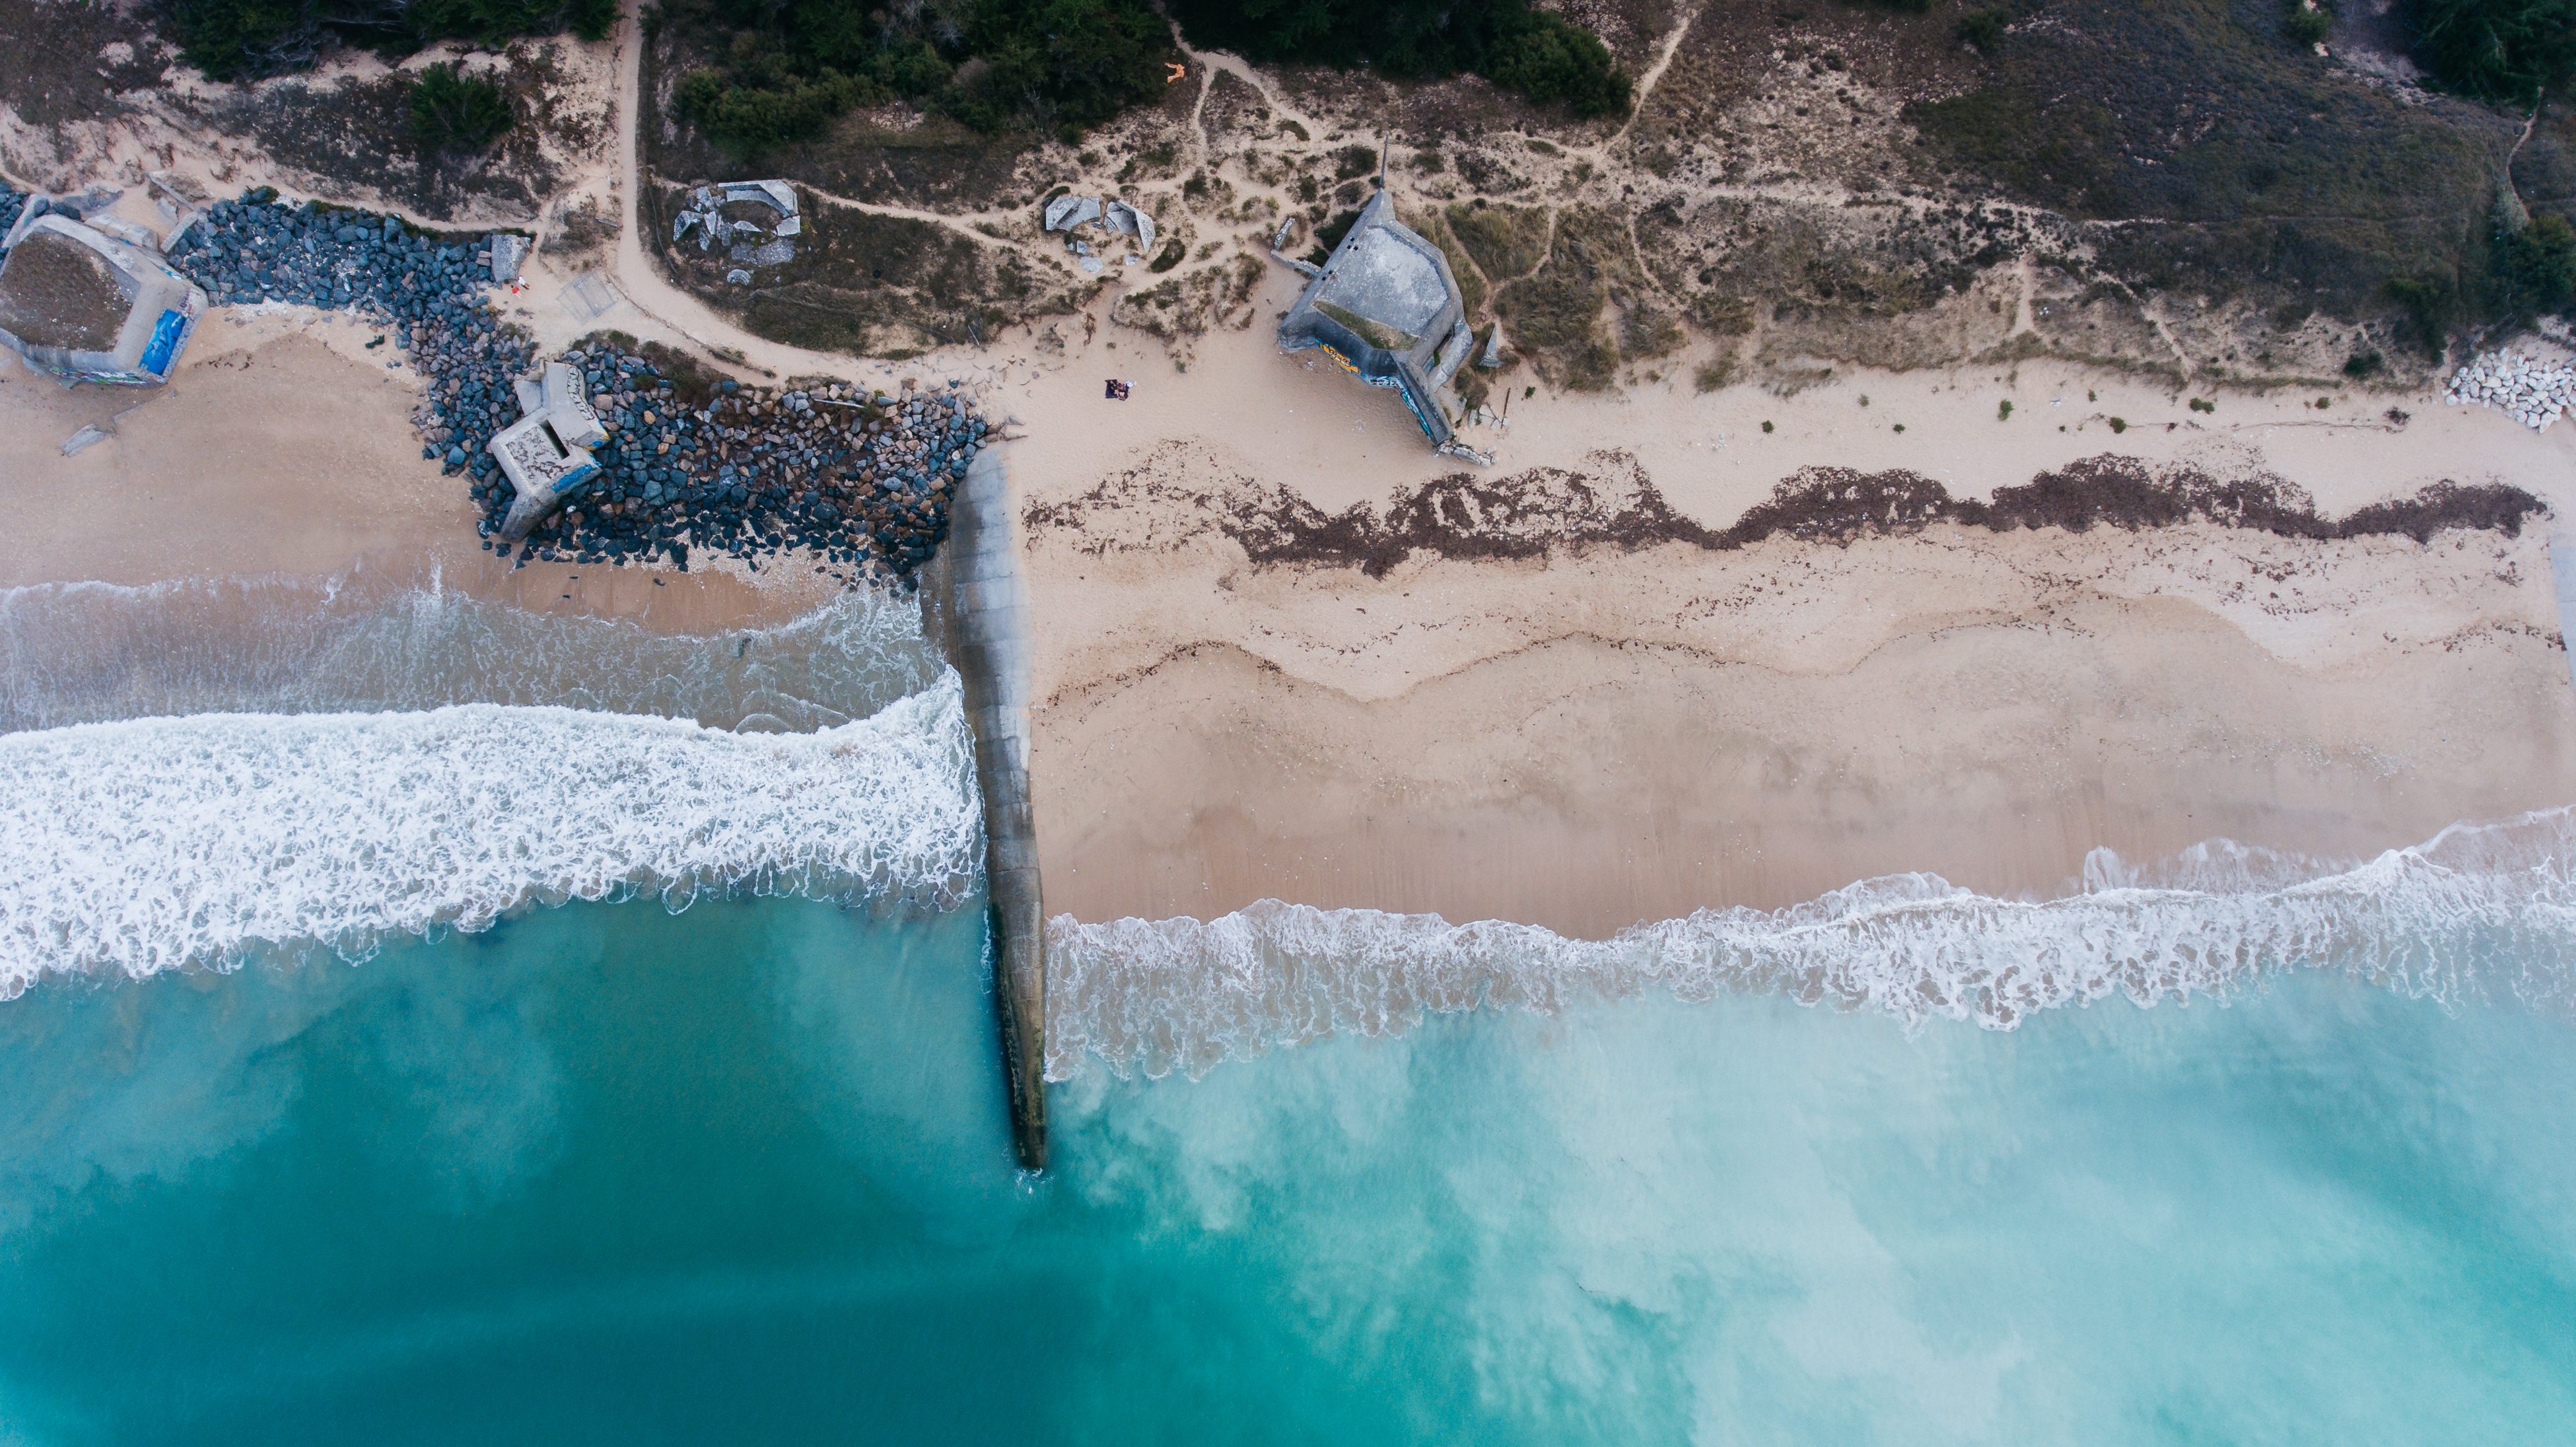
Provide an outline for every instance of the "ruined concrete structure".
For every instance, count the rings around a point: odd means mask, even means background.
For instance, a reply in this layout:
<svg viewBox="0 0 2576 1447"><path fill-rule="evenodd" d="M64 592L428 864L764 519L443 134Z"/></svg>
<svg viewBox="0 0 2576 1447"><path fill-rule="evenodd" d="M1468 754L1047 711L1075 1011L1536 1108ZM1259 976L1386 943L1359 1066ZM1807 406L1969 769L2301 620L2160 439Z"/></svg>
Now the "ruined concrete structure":
<svg viewBox="0 0 2576 1447"><path fill-rule="evenodd" d="M607 432L587 400L579 373L564 362L549 362L535 381L520 379L513 384L524 417L494 435L489 448L516 492L500 534L510 543L521 540L548 515L601 473L589 449L606 442Z"/></svg>
<svg viewBox="0 0 2576 1447"><path fill-rule="evenodd" d="M0 256L0 341L36 368L70 385L85 381L124 386L156 386L168 381L209 302L205 293L165 263L157 252L59 212L39 212L33 202L5 240L5 256Z"/></svg>
<svg viewBox="0 0 2576 1447"><path fill-rule="evenodd" d="M1091 242L1079 234L1082 227L1097 225L1103 229L1102 243L1105 247L1111 238L1124 237L1133 242L1137 253L1130 260L1151 253L1158 231L1151 215L1123 200L1066 195L1049 200L1043 214L1046 231L1067 233L1067 245L1078 259L1075 264L1096 275L1105 270L1105 256L1095 254Z"/></svg>
<svg viewBox="0 0 2576 1447"><path fill-rule="evenodd" d="M1438 452L1480 462L1489 460L1458 442L1438 393L1466 361L1474 343L1459 287L1440 249L1397 221L1391 196L1381 189L1367 204L1279 326L1280 344L1289 351L1320 347L1335 363L1373 385L1398 390Z"/></svg>

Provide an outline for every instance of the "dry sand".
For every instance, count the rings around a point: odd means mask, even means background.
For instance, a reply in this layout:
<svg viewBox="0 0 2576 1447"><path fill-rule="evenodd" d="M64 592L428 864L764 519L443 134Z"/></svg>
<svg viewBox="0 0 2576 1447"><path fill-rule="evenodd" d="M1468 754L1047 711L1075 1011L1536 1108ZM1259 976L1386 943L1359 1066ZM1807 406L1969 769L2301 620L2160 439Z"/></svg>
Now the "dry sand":
<svg viewBox="0 0 2576 1447"><path fill-rule="evenodd" d="M1275 353L1261 333L1208 341L1187 374L1142 364L1136 336L1106 330L1086 349L1077 320L1068 350L1011 379L1028 440L1009 459L1033 525L1024 551L1040 638L1032 775L1050 909L1083 918L1213 916L1263 899L1516 920L1588 937L1704 906L1788 904L1872 874L1924 869L1987 892L2052 894L2069 887L2096 846L2147 859L2214 837L2343 858L2423 840L2448 823L2576 800L2576 712L2540 519L2517 540L2493 532L2315 542L2205 526L2155 533L1934 531L1843 546L1773 541L1739 551L1592 548L1521 561L1415 559L1376 580L1351 567L1255 566L1222 528L1217 503L1279 487L1334 513L1445 474L1394 397ZM2220 397L2216 415L2126 379L2025 365L2018 373L1858 375L1787 398L1756 391L1514 399L1511 431L1466 435L1500 453L1494 475L1555 466L1604 482L1645 477L1689 518L1723 528L1800 466L1911 467L1970 497L2100 452L2292 480L2334 515L2441 480L2514 482L2558 504L2571 440L2417 398L2338 393L2323 414L2293 398ZM1137 379L1131 403L1101 401L1100 375Z"/></svg>
<svg viewBox="0 0 2576 1447"><path fill-rule="evenodd" d="M0 372L0 494L13 508L13 526L0 536L0 587L82 579L132 584L199 576L341 577L358 572L451 589L536 610L630 618L646 626L690 633L777 623L816 607L830 585L793 573L752 577L733 564L691 571L533 563L515 570L481 549L464 483L424 457L410 419L418 382L389 342L371 350L365 343L387 329L301 309L279 307L211 312L168 388L145 391L92 387L67 390L12 359ZM66 458L61 444L85 424L113 428L107 439Z"/></svg>

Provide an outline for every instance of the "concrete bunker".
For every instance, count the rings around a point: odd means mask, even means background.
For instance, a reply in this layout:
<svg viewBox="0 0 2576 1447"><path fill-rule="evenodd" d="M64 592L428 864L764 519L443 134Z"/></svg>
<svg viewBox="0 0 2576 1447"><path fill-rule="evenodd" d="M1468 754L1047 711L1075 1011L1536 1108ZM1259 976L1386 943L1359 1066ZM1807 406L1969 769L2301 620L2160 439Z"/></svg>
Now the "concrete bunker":
<svg viewBox="0 0 2576 1447"><path fill-rule="evenodd" d="M547 517L602 473L590 449L605 442L607 433L585 396L579 372L565 362L549 362L536 380L520 379L513 386L524 416L494 435L489 447L516 494L500 529L501 538L515 544Z"/></svg>
<svg viewBox="0 0 2576 1447"><path fill-rule="evenodd" d="M168 381L209 302L205 294L152 251L56 210L41 211L32 203L7 236L0 257L0 341L37 369L71 386L83 382L154 387Z"/></svg>
<svg viewBox="0 0 2576 1447"><path fill-rule="evenodd" d="M1066 195L1049 200L1042 213L1045 231L1067 233L1067 244L1084 269L1098 275L1105 265L1104 255L1096 254L1090 240L1079 234L1082 227L1097 225L1103 229L1102 246L1109 245L1109 238L1126 237L1137 249L1129 260L1138 260L1151 253L1158 233L1152 215L1123 200Z"/></svg>
<svg viewBox="0 0 2576 1447"><path fill-rule="evenodd" d="M1372 385L1399 391L1438 453L1486 465L1492 459L1458 441L1438 393L1467 361L1473 342L1461 292L1441 250L1397 220L1390 195L1382 189L1371 199L1279 325L1281 347L1290 351L1320 348L1339 366Z"/></svg>

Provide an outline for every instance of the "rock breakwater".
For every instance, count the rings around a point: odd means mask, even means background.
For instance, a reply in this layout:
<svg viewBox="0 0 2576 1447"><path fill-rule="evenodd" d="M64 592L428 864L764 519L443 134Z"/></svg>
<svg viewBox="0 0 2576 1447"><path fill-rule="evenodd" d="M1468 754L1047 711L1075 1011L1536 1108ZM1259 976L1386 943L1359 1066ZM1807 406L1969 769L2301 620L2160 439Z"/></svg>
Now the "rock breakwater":
<svg viewBox="0 0 2576 1447"><path fill-rule="evenodd" d="M2445 392L2446 405L2479 405L2503 411L2532 430L2544 431L2576 405L2576 367L2498 352L2477 358L2454 373Z"/></svg>
<svg viewBox="0 0 2576 1447"><path fill-rule="evenodd" d="M909 584L947 535L950 499L990 428L955 383L889 394L848 386L768 388L710 376L685 356L651 344L595 339L560 355L577 369L611 435L594 453L601 474L515 547L496 540L514 493L487 444L520 414L511 384L545 359L487 298L491 238L433 234L391 215L285 202L264 188L215 205L168 242L167 258L220 305L284 304L347 311L385 322L389 340L426 380L418 418L426 459L465 479L487 547L508 558L616 565L661 560L685 569L693 553L759 560L802 554L838 578ZM25 204L18 193L0 193L0 227Z"/></svg>

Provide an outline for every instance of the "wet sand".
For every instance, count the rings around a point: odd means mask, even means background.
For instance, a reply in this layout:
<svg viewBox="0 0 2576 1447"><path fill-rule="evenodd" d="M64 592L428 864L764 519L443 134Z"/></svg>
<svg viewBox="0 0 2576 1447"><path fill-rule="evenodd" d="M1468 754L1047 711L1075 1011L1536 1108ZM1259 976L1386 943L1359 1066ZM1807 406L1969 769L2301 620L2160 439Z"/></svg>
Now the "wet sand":
<svg viewBox="0 0 2576 1447"><path fill-rule="evenodd" d="M0 544L0 587L73 580L137 584L200 576L371 577L450 589L538 611L625 618L670 632L705 632L782 623L824 602L833 585L790 568L759 576L728 560L683 574L671 569L533 563L514 569L481 548L464 480L425 458L411 419L418 383L390 343L367 349L384 327L283 308L273 311L217 310L202 328L169 387L151 393L93 387L68 390L14 361L0 372L0 474L17 511ZM112 436L66 458L60 445L85 424L113 428Z"/></svg>
<svg viewBox="0 0 2576 1447"><path fill-rule="evenodd" d="M2207 526L2148 532L1933 528L1916 537L1742 548L1576 546L1521 560L1412 557L1379 577L1336 561L1254 563L1228 521L1246 500L1323 519L1458 470L1428 456L1395 399L1277 355L1259 335L1204 347L1187 375L1140 374L1136 405L1101 404L1096 379L1135 339L1108 332L1085 354L1026 380L1012 477L1034 519L1027 563L1040 644L1032 769L1050 908L1087 920L1218 915L1261 899L1530 922L1588 938L1703 907L1788 905L1871 875L1922 870L1998 895L2074 889L2094 848L2148 861L2212 838L2343 859L2419 842L2455 822L2576 800L2576 706L2551 588L2544 515L2513 539L2493 531L2315 541ZM1520 400L1489 484L1540 476L1562 497L1627 476L1650 481L1683 520L1723 530L1800 467L1913 468L1971 499L2104 452L2229 476L2268 474L2305 490L2328 517L2447 481L2520 485L2553 502L2569 439L2417 398L2343 399L2345 424L2300 423L2294 399L2221 398L2223 425L2131 382L2024 365L2014 423L1996 423L1993 378L1866 375L1820 393ZM2138 426L2150 401L2202 425ZM2132 415L2122 434L2080 417L2114 407Z"/></svg>

